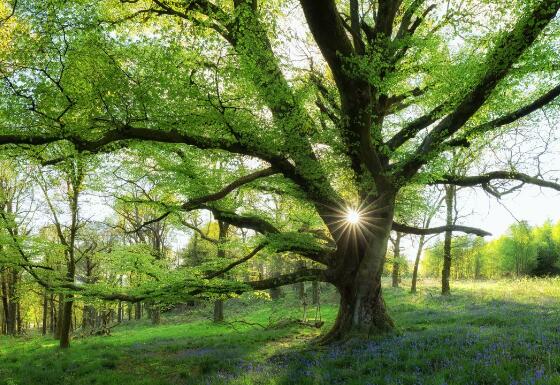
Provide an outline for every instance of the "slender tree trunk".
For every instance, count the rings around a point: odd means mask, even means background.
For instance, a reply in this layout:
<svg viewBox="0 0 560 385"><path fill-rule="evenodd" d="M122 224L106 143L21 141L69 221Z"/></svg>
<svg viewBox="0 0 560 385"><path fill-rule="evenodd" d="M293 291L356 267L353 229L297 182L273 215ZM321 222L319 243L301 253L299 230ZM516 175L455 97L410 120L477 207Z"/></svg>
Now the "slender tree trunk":
<svg viewBox="0 0 560 385"><path fill-rule="evenodd" d="M419 241L418 247L414 264L413 271L411 289L411 293L416 293L417 291L417 280L418 274L419 264L423 249L425 240L425 235L421 235Z"/></svg>
<svg viewBox="0 0 560 385"><path fill-rule="evenodd" d="M10 312L11 308L9 304L8 276L7 271L6 273L1 274L0 277L2 293L2 298L4 326L3 334L7 334L7 335L11 334L13 328L11 324L11 316Z"/></svg>
<svg viewBox="0 0 560 385"><path fill-rule="evenodd" d="M42 334L44 337L47 333L48 313L48 295L46 289L44 292L43 298L42 327Z"/></svg>
<svg viewBox="0 0 560 385"><path fill-rule="evenodd" d="M6 325L4 309L4 305L0 302L0 335L5 335L6 333Z"/></svg>
<svg viewBox="0 0 560 385"><path fill-rule="evenodd" d="M135 320L140 320L142 317L142 306L141 302L137 302L136 304L135 302Z"/></svg>
<svg viewBox="0 0 560 385"><path fill-rule="evenodd" d="M279 256L275 254L272 258L272 277L277 277L281 275L280 269L281 263L280 258ZM269 289L269 293L272 300L274 300L279 299L282 295L282 290L283 289L280 287Z"/></svg>
<svg viewBox="0 0 560 385"><path fill-rule="evenodd" d="M226 253L223 244L226 240L227 236L228 225L224 222L218 220L219 232L219 241L217 255L218 259L223 259L226 257ZM224 321L224 300L219 299L214 302L213 320L216 324Z"/></svg>
<svg viewBox="0 0 560 385"><path fill-rule="evenodd" d="M23 333L23 318L21 312L21 304L19 300L16 303L16 317L17 333L18 335L22 335Z"/></svg>
<svg viewBox="0 0 560 385"><path fill-rule="evenodd" d="M223 322L224 318L224 302L221 300L216 300L214 303L213 319L215 323Z"/></svg>
<svg viewBox="0 0 560 385"><path fill-rule="evenodd" d="M61 325L60 332L60 348L64 349L70 347L70 334L72 319L73 298L73 294L67 294L65 297L62 309Z"/></svg>
<svg viewBox="0 0 560 385"><path fill-rule="evenodd" d="M56 327L54 337L56 339L60 339L61 337L62 327L62 323L64 304L64 296L63 294L59 294L58 299L58 304L56 318Z"/></svg>
<svg viewBox="0 0 560 385"><path fill-rule="evenodd" d="M161 322L161 310L159 306L160 305L153 305L151 306L151 310L150 317L153 325L159 325Z"/></svg>
<svg viewBox="0 0 560 385"><path fill-rule="evenodd" d="M50 333L54 335L55 334L56 326L55 304L54 298L54 294L52 292L50 295L49 301L50 305L49 310L49 329Z"/></svg>
<svg viewBox="0 0 560 385"><path fill-rule="evenodd" d="M394 243L393 260L392 279L392 287L399 287L400 275L399 271L400 265L400 244L402 233L397 232L396 237Z"/></svg>
<svg viewBox="0 0 560 385"><path fill-rule="evenodd" d="M121 301L119 301L118 304L117 317L117 321L118 323L122 323L123 319L123 305Z"/></svg>
<svg viewBox="0 0 560 385"><path fill-rule="evenodd" d="M320 298L319 282L317 281L312 281L312 304L315 305L319 304Z"/></svg>
<svg viewBox="0 0 560 385"><path fill-rule="evenodd" d="M451 266L452 258L451 251L452 231L446 231L444 241L444 255L442 273L442 295L450 295L450 283L449 283L451 271ZM452 185L446 185L445 189L446 217L446 225L450 226L453 225L453 204L455 193L456 186Z"/></svg>

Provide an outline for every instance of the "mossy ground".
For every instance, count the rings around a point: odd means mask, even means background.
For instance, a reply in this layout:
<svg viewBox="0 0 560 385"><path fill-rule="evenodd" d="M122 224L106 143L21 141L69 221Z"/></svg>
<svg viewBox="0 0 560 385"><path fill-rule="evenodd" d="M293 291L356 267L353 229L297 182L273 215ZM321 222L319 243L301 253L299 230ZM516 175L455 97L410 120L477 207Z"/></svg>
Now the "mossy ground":
<svg viewBox="0 0 560 385"><path fill-rule="evenodd" d="M422 291L413 296L406 289L385 288L386 301L399 329L393 334L324 347L309 344L331 325L336 314L336 295L331 291L324 292L321 314L326 323L322 330L296 325L265 329L253 324L267 325L272 321L294 317L301 318L302 310L290 289L286 290L286 297L278 301L250 298L244 298L227 301L226 312L227 321L245 320L216 326L206 318L212 313L210 307L183 315L165 315L161 326L151 326L147 321L129 322L114 329L111 336L74 339L70 350L60 351L55 340L41 337L0 338L0 385L71 385L100 384L115 385L222 384L387 384L560 384L560 279L536 279L530 280L471 282L454 282L452 297L440 297L436 281L421 282ZM311 309L311 319L315 314L315 309Z"/></svg>

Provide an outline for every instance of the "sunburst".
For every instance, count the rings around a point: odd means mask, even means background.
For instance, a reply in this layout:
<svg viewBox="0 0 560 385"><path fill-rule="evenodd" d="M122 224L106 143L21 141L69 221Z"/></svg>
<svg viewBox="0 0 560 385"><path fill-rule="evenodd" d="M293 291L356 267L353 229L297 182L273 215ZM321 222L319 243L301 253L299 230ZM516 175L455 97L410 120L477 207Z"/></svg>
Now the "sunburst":
<svg viewBox="0 0 560 385"><path fill-rule="evenodd" d="M354 225L356 225L360 223L361 217L360 212L355 209L348 209L346 213L346 220L349 224Z"/></svg>

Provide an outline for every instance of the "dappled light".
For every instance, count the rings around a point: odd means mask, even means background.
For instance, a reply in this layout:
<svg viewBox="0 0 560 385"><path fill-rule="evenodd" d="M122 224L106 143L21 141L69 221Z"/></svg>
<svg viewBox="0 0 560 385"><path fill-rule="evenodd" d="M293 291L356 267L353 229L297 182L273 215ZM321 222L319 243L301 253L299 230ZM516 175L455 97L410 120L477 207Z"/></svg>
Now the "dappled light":
<svg viewBox="0 0 560 385"><path fill-rule="evenodd" d="M0 0L0 385L169 385L174 384L365 385L529 385L560 384L559 298L560 294L560 129L560 0L187 0Z"/></svg>

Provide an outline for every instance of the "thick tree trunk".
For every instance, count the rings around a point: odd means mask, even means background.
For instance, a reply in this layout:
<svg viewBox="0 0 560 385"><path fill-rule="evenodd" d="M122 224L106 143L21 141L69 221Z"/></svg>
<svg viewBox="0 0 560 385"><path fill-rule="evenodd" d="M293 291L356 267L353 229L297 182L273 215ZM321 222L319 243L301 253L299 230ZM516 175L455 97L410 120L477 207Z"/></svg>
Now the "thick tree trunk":
<svg viewBox="0 0 560 385"><path fill-rule="evenodd" d="M332 284L336 286L340 294L340 304L337 318L333 327L325 336L321 342L325 343L346 338L355 334L366 336L385 333L394 329L394 324L387 312L382 294L381 281L394 213L394 196L384 196L375 201L376 210L369 214L363 212L359 230L354 231L349 230L347 235L341 234L337 243L339 255L336 260L342 261L336 266ZM361 234L356 233L361 230Z"/></svg>
<svg viewBox="0 0 560 385"><path fill-rule="evenodd" d="M419 243L415 260L413 269L412 280L411 289L411 293L416 293L417 291L417 280L418 274L419 264L423 249L425 240L425 235L421 235L419 241Z"/></svg>
<svg viewBox="0 0 560 385"><path fill-rule="evenodd" d="M339 288L340 298L340 302L339 309L335 324L331 330L323 339L324 342L329 342L333 340L339 340L354 334L365 335L371 335L382 334L390 331L394 328L394 324L387 312L384 300L382 296L381 280L380 276L371 277L368 283L359 283L349 284Z"/></svg>
<svg viewBox="0 0 560 385"><path fill-rule="evenodd" d="M446 231L444 241L444 253L442 273L442 286L441 290L442 295L450 295L450 286L449 282L451 271L451 266L452 258L451 251L452 231ZM456 187L453 185L446 185L445 189L446 189L445 201L446 205L446 225L449 226L453 225L453 202L455 195L455 191Z"/></svg>

